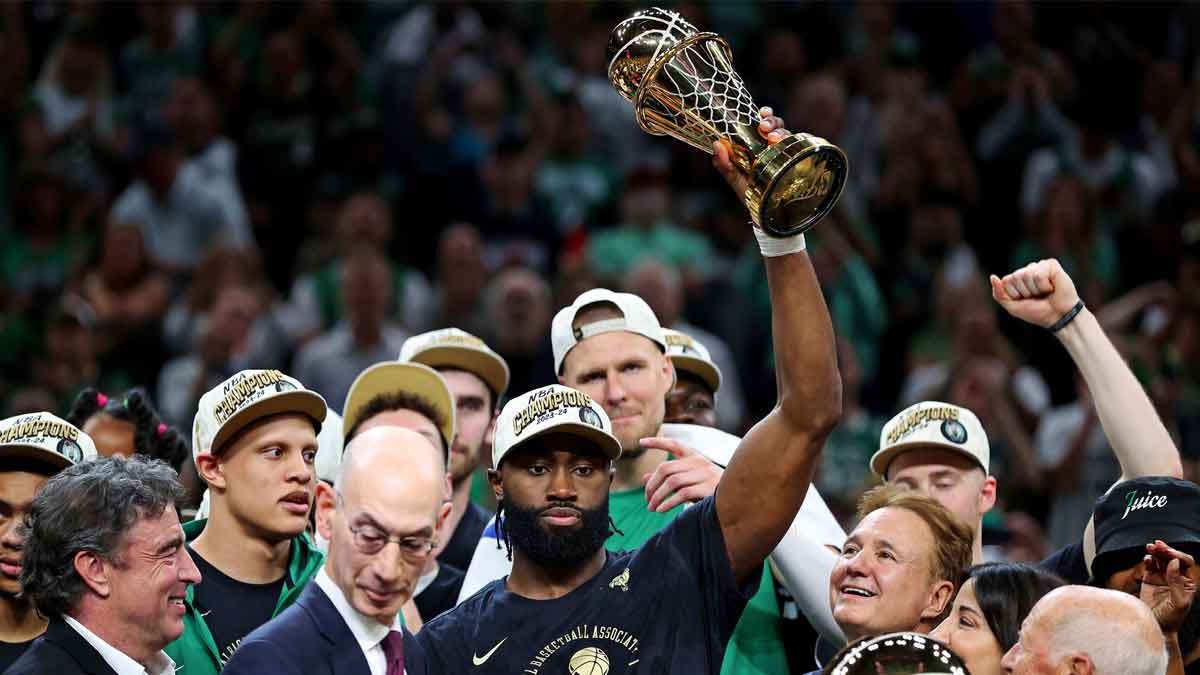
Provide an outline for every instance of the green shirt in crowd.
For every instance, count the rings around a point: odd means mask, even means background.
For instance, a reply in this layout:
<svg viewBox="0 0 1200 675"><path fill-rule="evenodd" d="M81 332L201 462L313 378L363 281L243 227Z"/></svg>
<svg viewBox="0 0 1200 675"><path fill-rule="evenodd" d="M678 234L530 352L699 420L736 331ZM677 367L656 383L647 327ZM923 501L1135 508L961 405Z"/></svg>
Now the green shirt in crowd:
<svg viewBox="0 0 1200 675"><path fill-rule="evenodd" d="M780 629L780 616L772 578L768 566L764 565L759 589L748 603L728 645L721 671L722 675L747 675L752 674L775 675L788 672L788 663ZM684 509L683 504L665 513L650 511L642 488L610 493L610 514L617 527L624 534L615 534L607 540L606 547L611 551L632 550L641 546L673 520Z"/></svg>

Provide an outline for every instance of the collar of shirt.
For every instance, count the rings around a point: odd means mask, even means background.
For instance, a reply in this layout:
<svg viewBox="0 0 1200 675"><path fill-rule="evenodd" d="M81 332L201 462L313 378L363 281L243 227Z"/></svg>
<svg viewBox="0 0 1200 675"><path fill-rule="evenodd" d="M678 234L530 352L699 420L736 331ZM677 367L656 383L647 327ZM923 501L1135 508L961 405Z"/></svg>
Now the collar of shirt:
<svg viewBox="0 0 1200 675"><path fill-rule="evenodd" d="M119 675L175 675L175 663L165 652L160 651L152 657L153 661L149 666L145 666L106 642L72 617L64 615L63 619L69 626L83 637L100 655L107 664Z"/></svg>
<svg viewBox="0 0 1200 675"><path fill-rule="evenodd" d="M364 615L355 609L345 597L341 590L327 573L324 565L316 576L315 581L320 588L329 598L349 628L364 652L380 646L381 641L388 635L389 631L401 631L402 625L398 614L390 627L381 624L373 618Z"/></svg>

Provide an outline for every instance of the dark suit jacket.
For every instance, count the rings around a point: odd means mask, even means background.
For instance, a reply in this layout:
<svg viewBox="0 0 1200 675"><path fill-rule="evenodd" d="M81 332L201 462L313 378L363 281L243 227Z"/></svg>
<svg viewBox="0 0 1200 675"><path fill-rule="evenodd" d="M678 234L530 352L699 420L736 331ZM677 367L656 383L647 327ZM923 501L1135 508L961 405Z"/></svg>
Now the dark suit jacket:
<svg viewBox="0 0 1200 675"><path fill-rule="evenodd" d="M283 675L369 675L369 668L364 654L353 634L331 601L317 583L311 582L294 604L244 638L223 671L223 675L260 675L264 673ZM412 635L405 630L404 637L405 669L408 675L429 675L423 652Z"/></svg>
<svg viewBox="0 0 1200 675"><path fill-rule="evenodd" d="M53 618L49 622L46 632L34 641L27 651L11 666L4 671L4 675L33 675L53 673L57 675L116 675L115 671L105 662L101 656L83 637L60 618Z"/></svg>

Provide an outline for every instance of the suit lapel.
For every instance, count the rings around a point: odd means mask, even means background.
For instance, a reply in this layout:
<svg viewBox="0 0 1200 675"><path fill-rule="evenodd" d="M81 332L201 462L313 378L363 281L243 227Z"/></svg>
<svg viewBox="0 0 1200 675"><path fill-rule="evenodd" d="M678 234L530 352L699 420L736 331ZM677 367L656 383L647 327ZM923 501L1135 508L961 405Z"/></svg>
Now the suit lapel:
<svg viewBox="0 0 1200 675"><path fill-rule="evenodd" d="M333 675L369 675L370 670L364 654L351 630L334 605L317 583L311 582L297 601L309 614L321 635L328 642L328 647L325 651L327 663Z"/></svg>
<svg viewBox="0 0 1200 675"><path fill-rule="evenodd" d="M68 625L60 618L55 618L50 620L45 636L46 640L59 646L71 656L84 672L94 675L116 675L115 671L107 664L101 656L82 636Z"/></svg>

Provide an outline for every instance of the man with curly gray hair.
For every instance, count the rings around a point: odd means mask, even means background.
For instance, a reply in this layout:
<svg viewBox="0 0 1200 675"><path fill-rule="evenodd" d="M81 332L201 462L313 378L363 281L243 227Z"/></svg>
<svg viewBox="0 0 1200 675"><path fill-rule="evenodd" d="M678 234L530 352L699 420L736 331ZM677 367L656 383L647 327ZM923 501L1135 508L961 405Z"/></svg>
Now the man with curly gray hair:
<svg viewBox="0 0 1200 675"><path fill-rule="evenodd" d="M49 479L34 498L23 525L25 545L21 582L23 593L49 621L48 629L5 674L22 675L37 673L127 675L174 675L175 663L161 650L183 632L184 599L189 585L198 583L202 577L187 551L175 505L184 492L173 470L164 462L136 457L128 459L114 457L73 465Z"/></svg>

